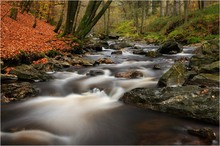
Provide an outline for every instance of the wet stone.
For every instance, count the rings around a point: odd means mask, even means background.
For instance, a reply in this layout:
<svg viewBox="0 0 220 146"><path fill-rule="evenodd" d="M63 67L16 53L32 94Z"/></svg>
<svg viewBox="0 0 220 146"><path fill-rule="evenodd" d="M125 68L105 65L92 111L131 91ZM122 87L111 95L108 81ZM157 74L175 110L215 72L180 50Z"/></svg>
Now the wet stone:
<svg viewBox="0 0 220 146"><path fill-rule="evenodd" d="M214 131L213 133L213 130L209 128L202 128L200 129L188 129L187 132L192 135L197 136L210 143L211 145L212 143L212 141L216 139L216 135Z"/></svg>

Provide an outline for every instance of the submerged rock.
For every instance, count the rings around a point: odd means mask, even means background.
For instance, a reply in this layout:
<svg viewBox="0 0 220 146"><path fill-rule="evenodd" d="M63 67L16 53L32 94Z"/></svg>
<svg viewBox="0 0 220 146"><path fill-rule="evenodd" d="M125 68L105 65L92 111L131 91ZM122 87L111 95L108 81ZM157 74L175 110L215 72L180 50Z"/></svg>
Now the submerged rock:
<svg viewBox="0 0 220 146"><path fill-rule="evenodd" d="M120 99L125 103L135 105L142 108L149 109L178 115L183 117L187 117L204 121L215 124L219 124L219 89L210 87L206 88L202 88L194 85L188 85L190 86L174 87L167 87L156 89L148 89L142 88L134 89L124 94L124 96Z"/></svg>
<svg viewBox="0 0 220 146"><path fill-rule="evenodd" d="M192 135L197 136L201 138L205 141L209 143L210 144L212 144L212 141L216 139L216 135L214 131L213 133L213 130L209 128L202 128L200 129L188 129L187 132Z"/></svg>
<svg viewBox="0 0 220 146"><path fill-rule="evenodd" d="M158 50L158 52L160 52L162 54L175 54L179 53L183 51L183 47L179 45L176 41L172 40L168 40L170 41L167 41L160 46Z"/></svg>
<svg viewBox="0 0 220 146"><path fill-rule="evenodd" d="M86 75L88 76L92 76L103 75L104 73L104 71L99 69L92 69L94 70L90 70Z"/></svg>
<svg viewBox="0 0 220 146"><path fill-rule="evenodd" d="M113 55L122 55L122 51L118 50L119 51L114 51L110 54Z"/></svg>
<svg viewBox="0 0 220 146"><path fill-rule="evenodd" d="M8 102L9 101L13 99L14 100L20 100L26 98L33 97L37 95L38 95L39 91L39 89L38 89L28 82L22 82L20 83L16 83L2 84L1 90L2 94L1 93L2 97L2 98L7 99L8 99ZM7 101L7 100L4 100L6 101Z"/></svg>
<svg viewBox="0 0 220 146"><path fill-rule="evenodd" d="M164 73L160 79L159 78L158 86L162 87L167 86L169 87L174 86L180 86L184 84L187 78L187 71L186 66L182 63L178 62L172 66L165 74Z"/></svg>

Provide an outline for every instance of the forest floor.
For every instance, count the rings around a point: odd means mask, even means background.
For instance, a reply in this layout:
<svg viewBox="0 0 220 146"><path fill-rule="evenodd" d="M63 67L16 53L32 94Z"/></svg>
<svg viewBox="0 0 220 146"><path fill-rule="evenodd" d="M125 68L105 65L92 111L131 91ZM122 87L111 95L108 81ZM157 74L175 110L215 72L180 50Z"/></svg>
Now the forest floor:
<svg viewBox="0 0 220 146"><path fill-rule="evenodd" d="M1 25L0 29L1 35L0 34L1 41L0 45L1 51L0 57L3 59L13 58L17 55L22 52L30 53L34 53L45 52L51 50L59 50L66 49L69 47L68 46L65 42L55 36L58 35L53 31L54 27L42 20L37 19L37 24L35 28L32 27L34 23L34 16L25 12L22 14L20 10L20 8L16 20L13 20L13 19L9 17L10 13L11 6L7 3L6 2L2 2L0 7L1 11Z"/></svg>

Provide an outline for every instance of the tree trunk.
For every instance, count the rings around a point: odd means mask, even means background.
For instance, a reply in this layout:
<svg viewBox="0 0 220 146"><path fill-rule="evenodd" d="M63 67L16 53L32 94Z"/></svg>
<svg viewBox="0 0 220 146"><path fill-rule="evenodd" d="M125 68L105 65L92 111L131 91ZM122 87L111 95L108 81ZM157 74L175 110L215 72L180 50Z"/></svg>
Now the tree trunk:
<svg viewBox="0 0 220 146"><path fill-rule="evenodd" d="M78 5L78 1L68 1L67 6L67 12L65 25L64 30L62 36L66 35L71 33L75 17Z"/></svg>
<svg viewBox="0 0 220 146"><path fill-rule="evenodd" d="M144 1L142 1L142 13L141 22L140 33L142 34L145 32L143 30L145 18L146 14L145 15L146 9L146 2Z"/></svg>
<svg viewBox="0 0 220 146"><path fill-rule="evenodd" d="M86 35L90 32L93 27L98 21L104 13L109 6L111 4L112 0L108 0L96 16L95 15L97 10L101 3L100 1L89 1L89 3L87 7L86 11L80 23L78 28L77 29L76 33L75 33L78 38L80 39L84 39Z"/></svg>
<svg viewBox="0 0 220 146"><path fill-rule="evenodd" d="M169 14L169 0L166 0L166 16L170 15Z"/></svg>
<svg viewBox="0 0 220 146"><path fill-rule="evenodd" d="M27 13L30 9L31 5L33 1L29 0L27 1L25 1L23 5L21 13L23 14L26 10Z"/></svg>
<svg viewBox="0 0 220 146"><path fill-rule="evenodd" d="M165 16L165 9L166 1L161 0L160 3L160 15L161 17Z"/></svg>
<svg viewBox="0 0 220 146"><path fill-rule="evenodd" d="M15 20L16 20L18 12L18 8L12 7L11 10L10 14L10 18L14 19Z"/></svg>
<svg viewBox="0 0 220 146"><path fill-rule="evenodd" d="M188 0L185 0L184 3L184 18L185 24L188 20Z"/></svg>
<svg viewBox="0 0 220 146"><path fill-rule="evenodd" d="M204 9L205 5L205 1L203 0L198 0L198 3L199 9Z"/></svg>
<svg viewBox="0 0 220 146"><path fill-rule="evenodd" d="M54 30L54 32L58 33L59 30L62 24L63 18L64 8L64 4L62 8L62 9L59 20Z"/></svg>
<svg viewBox="0 0 220 146"><path fill-rule="evenodd" d="M177 3L178 5L177 0L174 0L173 5L173 15L176 16L178 15L178 8L177 5L178 7Z"/></svg>
<svg viewBox="0 0 220 146"><path fill-rule="evenodd" d="M107 10L107 21L106 32L106 36L109 36L109 32L110 18L110 5Z"/></svg>
<svg viewBox="0 0 220 146"><path fill-rule="evenodd" d="M78 17L81 6L81 0L80 2L79 0L78 5L75 18L73 25L72 32L72 34L75 34L77 22L78 21Z"/></svg>

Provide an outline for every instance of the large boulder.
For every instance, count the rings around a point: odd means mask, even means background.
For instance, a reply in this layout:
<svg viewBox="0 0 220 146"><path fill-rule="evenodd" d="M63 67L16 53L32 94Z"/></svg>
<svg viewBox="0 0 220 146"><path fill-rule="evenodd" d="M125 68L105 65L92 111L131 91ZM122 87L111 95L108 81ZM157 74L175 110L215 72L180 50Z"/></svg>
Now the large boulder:
<svg viewBox="0 0 220 146"><path fill-rule="evenodd" d="M12 74L16 75L17 76L19 80L34 81L43 81L47 80L51 78L51 76L50 76L46 73L42 71L40 71L36 69L31 65L20 65L22 66L18 66L12 69L12 71L11 69L9 73Z"/></svg>
<svg viewBox="0 0 220 146"><path fill-rule="evenodd" d="M175 41L174 40L170 40L165 42L159 47L158 52L160 52L162 54L175 54L179 53L183 51L183 47Z"/></svg>
<svg viewBox="0 0 220 146"><path fill-rule="evenodd" d="M176 86L180 86L184 84L187 78L187 70L186 66L182 63L180 62L178 62L175 64L164 74L162 76L159 80L158 82L158 86L161 87L167 86L168 87Z"/></svg>
<svg viewBox="0 0 220 146"><path fill-rule="evenodd" d="M199 55L195 55L191 57L189 62L189 66L194 69L197 70L205 65L210 64L216 61L218 61L218 58L214 58L216 57L209 55L197 54Z"/></svg>
<svg viewBox="0 0 220 146"><path fill-rule="evenodd" d="M219 61L219 49L220 43L219 45L219 40L213 40L205 42L204 42L201 47L196 50L197 54L198 55L196 55L191 58L189 63L190 67L191 67L195 69L200 69L200 68L205 66L203 65L208 65L213 63L214 62Z"/></svg>
<svg viewBox="0 0 220 146"><path fill-rule="evenodd" d="M205 73L201 73L197 75L196 75L190 80L189 80L187 84L195 85L210 86L218 87L220 83L219 76L220 75L210 74Z"/></svg>
<svg viewBox="0 0 220 146"><path fill-rule="evenodd" d="M19 82L21 83L16 83L2 84L1 89L2 102L9 102L13 100L19 100L31 97L37 96L39 92L39 89L38 89L28 82Z"/></svg>
<svg viewBox="0 0 220 146"><path fill-rule="evenodd" d="M219 90L216 88L207 87L209 88L203 88L193 85L177 87L167 87L156 89L150 89L142 88L134 89L124 94L124 95L120 100L125 103L137 106L146 109L150 109L163 112L174 114L181 116L200 120L215 124L219 124Z"/></svg>
<svg viewBox="0 0 220 146"><path fill-rule="evenodd" d="M220 61L216 61L210 64L208 64L200 68L199 72L202 73L210 73L219 75L219 69Z"/></svg>

